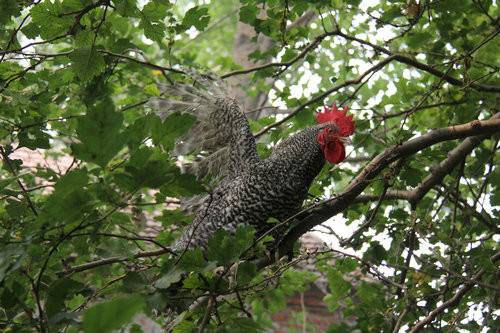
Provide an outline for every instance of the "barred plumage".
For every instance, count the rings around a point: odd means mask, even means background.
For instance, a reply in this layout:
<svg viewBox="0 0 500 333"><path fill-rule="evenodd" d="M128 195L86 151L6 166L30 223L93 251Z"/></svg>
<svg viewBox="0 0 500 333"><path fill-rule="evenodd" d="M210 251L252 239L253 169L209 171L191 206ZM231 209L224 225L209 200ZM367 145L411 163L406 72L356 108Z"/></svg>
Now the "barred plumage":
<svg viewBox="0 0 500 333"><path fill-rule="evenodd" d="M338 130L335 123L329 122L310 127L292 136L275 147L271 156L261 161L257 153L255 141L250 131L247 119L235 100L230 97L222 81L216 78L192 74L195 80L195 85L179 84L162 88L170 99L154 99L149 103L162 116L174 111L187 112L196 116L198 120L185 137L180 139L175 150L178 154L199 153L204 157L191 166L191 172L201 177L210 174L219 180L218 184L210 195L191 200L190 206L196 208L196 218L177 241L173 250L180 251L196 247L206 248L209 237L220 228L233 232L241 225L252 225L261 233L272 226L265 222L271 217L282 221L297 213L307 195L310 185L325 163L323 148L317 139L318 133L327 127L333 134Z"/></svg>

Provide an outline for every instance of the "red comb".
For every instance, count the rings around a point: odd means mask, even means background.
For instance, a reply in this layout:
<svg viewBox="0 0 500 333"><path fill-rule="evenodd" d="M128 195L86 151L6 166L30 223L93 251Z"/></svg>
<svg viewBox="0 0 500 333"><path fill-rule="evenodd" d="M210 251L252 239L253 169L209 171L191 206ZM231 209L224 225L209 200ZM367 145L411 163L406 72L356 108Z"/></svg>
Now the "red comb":
<svg viewBox="0 0 500 333"><path fill-rule="evenodd" d="M316 121L320 124L328 122L333 122L339 127L339 136L348 136L353 134L355 127L355 122L352 115L347 115L348 108L347 106L339 110L335 103L334 103L331 108L324 106L323 112L316 113Z"/></svg>

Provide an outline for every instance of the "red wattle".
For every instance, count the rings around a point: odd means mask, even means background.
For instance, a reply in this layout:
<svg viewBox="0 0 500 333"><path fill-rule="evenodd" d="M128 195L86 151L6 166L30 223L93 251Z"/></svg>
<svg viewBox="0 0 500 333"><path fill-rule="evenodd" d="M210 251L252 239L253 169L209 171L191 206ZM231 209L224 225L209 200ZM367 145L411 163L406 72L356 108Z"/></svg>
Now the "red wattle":
<svg viewBox="0 0 500 333"><path fill-rule="evenodd" d="M341 162L345 159L346 154L345 153L345 148L343 144L338 140L334 140L334 141L328 143L324 148L324 153L325 159L331 163L336 164L340 163Z"/></svg>
<svg viewBox="0 0 500 333"><path fill-rule="evenodd" d="M325 159L331 163L336 164L342 162L345 158L345 148L343 143L339 139L338 134L332 131L328 128L323 128L317 135L317 140L320 145L324 155Z"/></svg>

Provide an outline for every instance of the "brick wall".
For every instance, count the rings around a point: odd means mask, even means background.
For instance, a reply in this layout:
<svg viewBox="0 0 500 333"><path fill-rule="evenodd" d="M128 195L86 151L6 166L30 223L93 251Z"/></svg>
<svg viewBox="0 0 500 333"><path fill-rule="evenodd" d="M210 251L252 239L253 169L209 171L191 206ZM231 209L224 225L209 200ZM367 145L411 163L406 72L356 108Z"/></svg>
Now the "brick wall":
<svg viewBox="0 0 500 333"><path fill-rule="evenodd" d="M326 305L322 300L326 294L313 284L307 292L297 294L287 300L287 308L273 316L273 328L269 331L276 333L302 332L313 333L319 333L326 332L330 325L341 320L340 314L336 312L329 312Z"/></svg>

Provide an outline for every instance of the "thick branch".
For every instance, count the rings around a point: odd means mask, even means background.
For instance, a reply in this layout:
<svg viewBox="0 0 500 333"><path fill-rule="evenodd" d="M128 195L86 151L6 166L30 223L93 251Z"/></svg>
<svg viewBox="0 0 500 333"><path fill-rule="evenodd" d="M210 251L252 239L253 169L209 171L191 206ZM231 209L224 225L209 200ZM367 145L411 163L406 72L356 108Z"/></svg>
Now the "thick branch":
<svg viewBox="0 0 500 333"><path fill-rule="evenodd" d="M406 191L388 191L384 192L383 199L387 197L390 199L403 199L407 201L415 208L418 203L433 187L441 182L445 176L451 172L465 157L471 153L473 149L480 145L480 143L488 136L476 136L467 138L458 146L448 153L448 157L431 170L431 174L424 179L417 187L412 190ZM348 244L355 237L363 232L371 223L371 218L352 234L348 239L344 240L341 244ZM369 198L367 201L375 201L377 196L364 196L365 200ZM500 112L491 118L496 119L500 118ZM382 197L378 197L378 206L380 205Z"/></svg>
<svg viewBox="0 0 500 333"><path fill-rule="evenodd" d="M487 136L475 136L467 138L459 145L451 151L449 152L448 157L444 160L436 167L432 169L431 174L424 179L419 186L412 191L409 199L412 205L416 205L430 189L441 182L444 177L448 174L468 155L473 151L473 149L480 145L481 143Z"/></svg>
<svg viewBox="0 0 500 333"><path fill-rule="evenodd" d="M297 224L288 232L279 248L280 254L284 254L292 248L295 241L304 233L342 211L352 204L358 196L383 169L396 160L406 157L440 142L473 136L480 134L485 135L500 132L500 120L495 114L495 119L482 121L476 120L465 124L437 129L410 140L400 145L389 148L374 158L348 186L338 197L319 203L296 218ZM396 193L387 192L386 197L391 199ZM400 194L405 192L396 192Z"/></svg>

